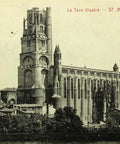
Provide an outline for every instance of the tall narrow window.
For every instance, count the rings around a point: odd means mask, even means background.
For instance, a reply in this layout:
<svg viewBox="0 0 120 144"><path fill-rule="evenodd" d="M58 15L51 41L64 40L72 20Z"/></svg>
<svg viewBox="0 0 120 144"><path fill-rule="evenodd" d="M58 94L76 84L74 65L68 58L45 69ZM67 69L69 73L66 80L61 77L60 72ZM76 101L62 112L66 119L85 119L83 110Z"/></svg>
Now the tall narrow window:
<svg viewBox="0 0 120 144"><path fill-rule="evenodd" d="M31 45L31 41L29 39L27 42L27 47L30 47Z"/></svg>
<svg viewBox="0 0 120 144"><path fill-rule="evenodd" d="M93 98L93 80L91 80L91 90L92 100Z"/></svg>
<svg viewBox="0 0 120 144"><path fill-rule="evenodd" d="M73 98L73 79L71 79L71 98Z"/></svg>
<svg viewBox="0 0 120 144"><path fill-rule="evenodd" d="M57 94L59 94L59 84L57 82Z"/></svg>
<svg viewBox="0 0 120 144"><path fill-rule="evenodd" d="M41 13L40 15L40 23L42 23L43 19L43 17Z"/></svg>
<svg viewBox="0 0 120 144"><path fill-rule="evenodd" d="M93 90L93 80L91 80L91 90Z"/></svg>
<svg viewBox="0 0 120 144"><path fill-rule="evenodd" d="M96 90L96 80L94 80L94 90Z"/></svg>
<svg viewBox="0 0 120 144"><path fill-rule="evenodd" d="M80 99L80 79L78 79L78 99Z"/></svg>
<svg viewBox="0 0 120 144"><path fill-rule="evenodd" d="M106 82L104 80L104 91L106 88Z"/></svg>
<svg viewBox="0 0 120 144"><path fill-rule="evenodd" d="M43 39L41 42L41 46L44 47L45 45L45 41Z"/></svg>
<svg viewBox="0 0 120 144"><path fill-rule="evenodd" d="M97 87L99 90L99 79L97 82Z"/></svg>
<svg viewBox="0 0 120 144"><path fill-rule="evenodd" d="M40 26L40 32L43 33L43 26Z"/></svg>
<svg viewBox="0 0 120 144"><path fill-rule="evenodd" d="M117 80L117 88L119 88L119 82Z"/></svg>
<svg viewBox="0 0 120 144"><path fill-rule="evenodd" d="M34 13L34 22L37 23L38 23L38 14L36 13Z"/></svg>
<svg viewBox="0 0 120 144"><path fill-rule="evenodd" d="M37 17L37 25L39 23L38 20L39 20L38 16L39 18L38 13L36 17Z"/></svg>
<svg viewBox="0 0 120 144"><path fill-rule="evenodd" d="M86 80L85 81L85 100L87 97L87 91Z"/></svg>
<svg viewBox="0 0 120 144"><path fill-rule="evenodd" d="M66 98L66 78L64 78L64 98Z"/></svg>
<svg viewBox="0 0 120 144"><path fill-rule="evenodd" d="M25 80L24 78L24 83L25 87L31 87L32 83L32 71L28 70L26 72L25 70L24 76Z"/></svg>
<svg viewBox="0 0 120 144"><path fill-rule="evenodd" d="M32 21L32 14L30 14L29 17L29 22L31 25Z"/></svg>

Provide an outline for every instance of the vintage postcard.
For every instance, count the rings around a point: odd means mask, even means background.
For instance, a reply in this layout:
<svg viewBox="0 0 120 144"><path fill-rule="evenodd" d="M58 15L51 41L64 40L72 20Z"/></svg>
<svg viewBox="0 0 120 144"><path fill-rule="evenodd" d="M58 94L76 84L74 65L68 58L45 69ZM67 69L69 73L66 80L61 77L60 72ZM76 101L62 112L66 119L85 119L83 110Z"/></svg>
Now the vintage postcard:
<svg viewBox="0 0 120 144"><path fill-rule="evenodd" d="M0 73L0 143L54 143L76 143L80 144L85 143L91 144L93 141L97 144L118 144L120 140L120 71L119 73L120 61L120 2L111 0L106 1L102 0L75 0L23 0L0 0L0 64L1 68Z"/></svg>

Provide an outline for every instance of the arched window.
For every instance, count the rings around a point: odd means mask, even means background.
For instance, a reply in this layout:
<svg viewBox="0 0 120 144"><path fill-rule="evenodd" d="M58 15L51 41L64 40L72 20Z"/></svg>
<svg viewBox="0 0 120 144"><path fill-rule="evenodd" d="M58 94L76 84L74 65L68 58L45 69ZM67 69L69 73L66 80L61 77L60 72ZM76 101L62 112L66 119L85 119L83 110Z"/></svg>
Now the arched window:
<svg viewBox="0 0 120 144"><path fill-rule="evenodd" d="M29 56L28 56L24 58L23 63L25 65L33 65L33 58Z"/></svg>
<svg viewBox="0 0 120 144"><path fill-rule="evenodd" d="M66 98L66 89L67 91L66 86L66 78L64 78L64 98Z"/></svg>
<svg viewBox="0 0 120 144"><path fill-rule="evenodd" d="M44 66L48 66L48 61L47 57L43 56L41 56L39 60L40 65Z"/></svg>

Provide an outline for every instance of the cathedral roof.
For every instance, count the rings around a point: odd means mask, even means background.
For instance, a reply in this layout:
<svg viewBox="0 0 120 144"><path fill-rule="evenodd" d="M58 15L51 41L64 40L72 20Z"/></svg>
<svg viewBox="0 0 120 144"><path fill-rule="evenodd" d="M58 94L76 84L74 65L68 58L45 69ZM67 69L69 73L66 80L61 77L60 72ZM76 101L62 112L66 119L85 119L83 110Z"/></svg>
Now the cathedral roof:
<svg viewBox="0 0 120 144"><path fill-rule="evenodd" d="M73 70L76 70L88 72L96 72L97 74L97 72L101 73L105 73L105 74L109 73L110 74L114 74L114 71L107 70L97 69L89 68L85 67L87 68L82 67L72 66L62 65L62 70L67 70L67 69L75 71Z"/></svg>

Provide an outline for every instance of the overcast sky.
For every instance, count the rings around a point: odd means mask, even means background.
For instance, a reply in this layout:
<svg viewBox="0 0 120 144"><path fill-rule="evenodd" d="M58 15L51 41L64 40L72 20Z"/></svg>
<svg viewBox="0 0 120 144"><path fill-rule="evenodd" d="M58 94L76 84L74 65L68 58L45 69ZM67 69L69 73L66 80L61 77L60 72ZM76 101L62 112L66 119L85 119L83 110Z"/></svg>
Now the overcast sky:
<svg viewBox="0 0 120 144"><path fill-rule="evenodd" d="M90 0L92 1L86 0L53 0L0 0L0 88L11 87L17 87L17 66L19 66L19 54L21 50L21 42L20 40L22 36L23 30L23 18L26 17L27 10L33 7L46 8L44 7L50 6L52 9L52 19L53 51L56 44L59 44L62 54L62 63L65 65L70 65L83 67L85 66L91 68L102 69L107 70L111 70L115 62L116 62L120 68L120 6L120 2L116 0L109 1L99 0ZM85 12L85 8L94 8L98 9L99 7L99 12ZM75 12L73 8L83 9L83 12ZM113 8L113 12L109 12L109 8ZM73 12L68 12L71 8Z"/></svg>

